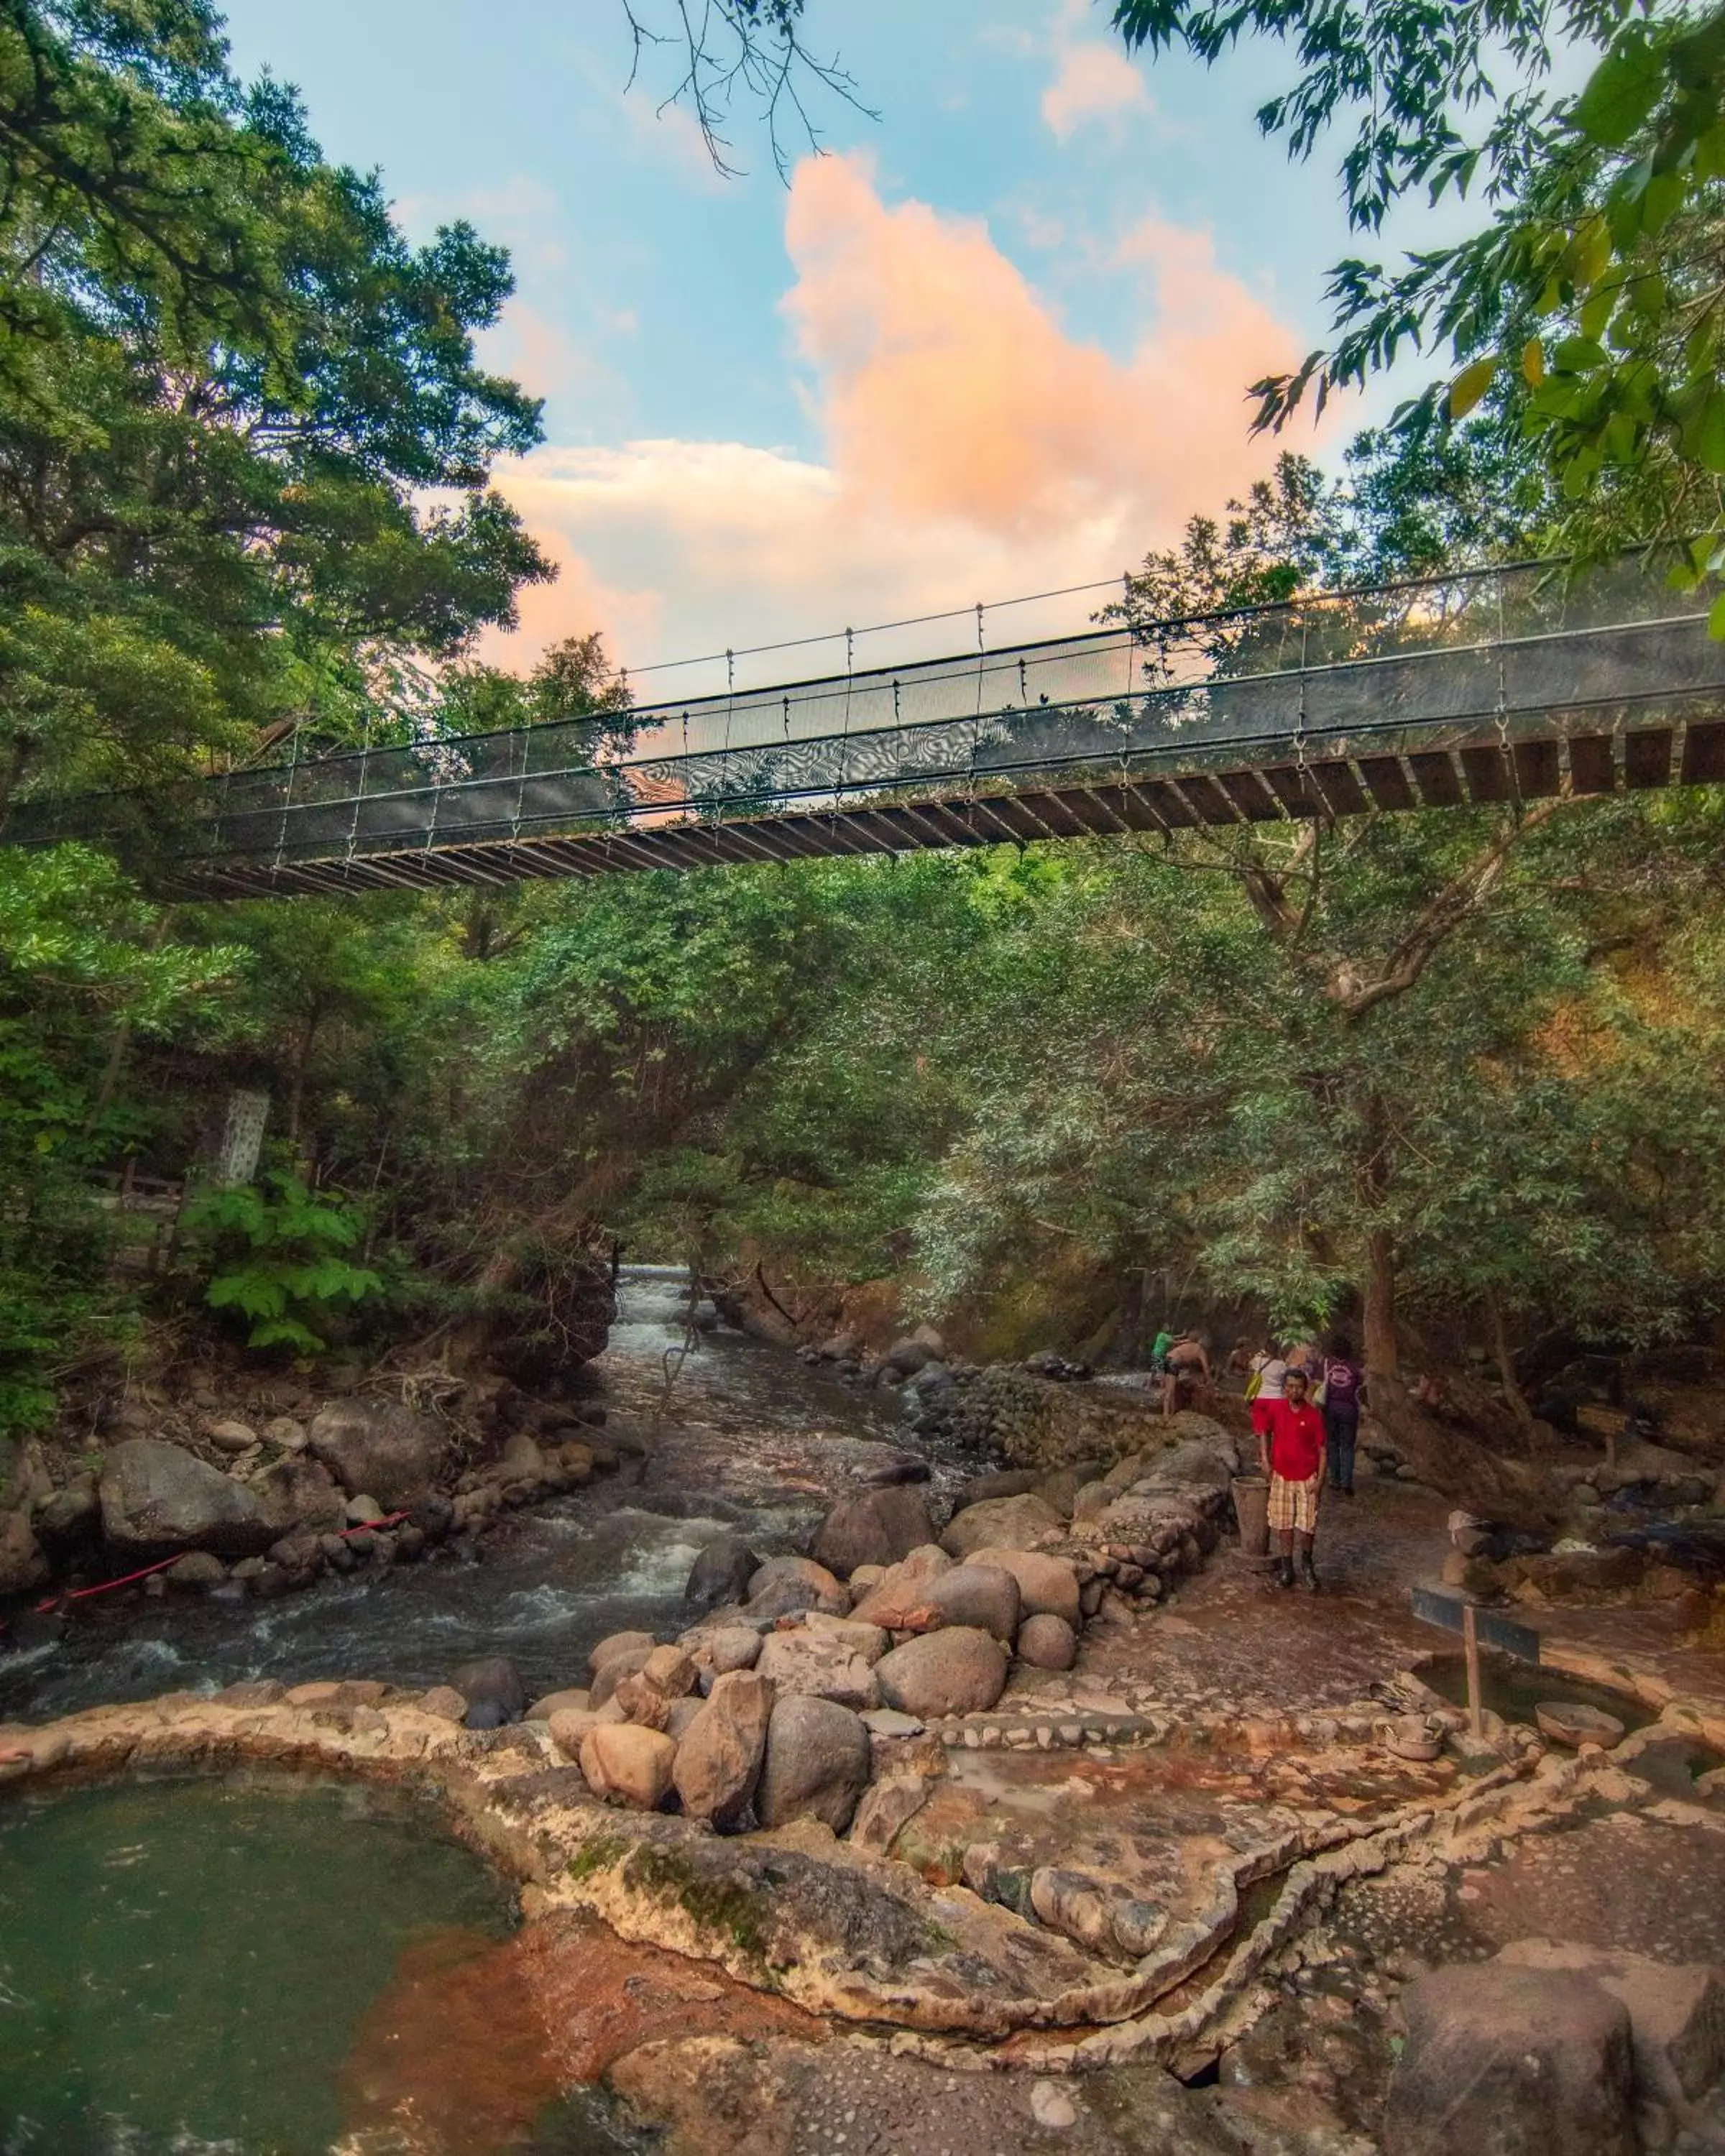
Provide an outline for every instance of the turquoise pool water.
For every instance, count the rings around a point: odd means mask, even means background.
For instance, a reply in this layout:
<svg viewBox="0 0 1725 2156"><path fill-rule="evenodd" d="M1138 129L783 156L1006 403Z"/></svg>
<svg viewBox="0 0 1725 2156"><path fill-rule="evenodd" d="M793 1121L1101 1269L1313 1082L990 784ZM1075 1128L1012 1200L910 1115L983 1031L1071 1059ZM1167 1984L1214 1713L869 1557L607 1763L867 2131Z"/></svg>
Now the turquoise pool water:
<svg viewBox="0 0 1725 2156"><path fill-rule="evenodd" d="M551 2102L539 2084L544 2046L512 2059L509 2088L465 2091L459 2045L416 2046L411 2016L425 2014L424 1969L479 1966L515 1929L511 1894L494 1873L406 1802L381 1802L373 1792L281 1779L148 1783L0 1804L0 2156L455 2156L515 2148L562 2156L624 2148L591 2098ZM468 2080L485 2078L482 2043Z"/></svg>

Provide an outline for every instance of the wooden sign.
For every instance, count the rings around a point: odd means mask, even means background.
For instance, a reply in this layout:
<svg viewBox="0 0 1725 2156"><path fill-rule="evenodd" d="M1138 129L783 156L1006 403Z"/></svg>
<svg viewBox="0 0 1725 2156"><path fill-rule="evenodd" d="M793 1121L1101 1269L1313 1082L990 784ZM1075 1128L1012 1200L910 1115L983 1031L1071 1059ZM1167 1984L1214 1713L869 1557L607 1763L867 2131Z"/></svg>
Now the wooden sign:
<svg viewBox="0 0 1725 2156"><path fill-rule="evenodd" d="M1483 1732L1479 1656L1481 1645L1536 1665L1541 1657L1541 1640L1538 1631L1439 1589L1415 1587L1411 1593L1412 1614L1420 1620L1461 1635L1465 1647L1470 1726L1476 1739Z"/></svg>

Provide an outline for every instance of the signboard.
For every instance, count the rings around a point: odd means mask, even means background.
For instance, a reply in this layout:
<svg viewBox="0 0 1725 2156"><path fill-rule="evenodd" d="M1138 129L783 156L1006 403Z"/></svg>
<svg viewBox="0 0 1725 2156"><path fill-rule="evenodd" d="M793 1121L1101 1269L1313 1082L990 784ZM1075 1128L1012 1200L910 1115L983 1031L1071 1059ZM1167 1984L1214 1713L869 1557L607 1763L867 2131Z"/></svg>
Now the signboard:
<svg viewBox="0 0 1725 2156"><path fill-rule="evenodd" d="M1418 1620L1461 1635L1466 1630L1466 1613L1472 1611L1474 1631L1478 1645L1534 1664L1541 1659L1541 1640L1538 1632L1497 1613L1466 1603L1461 1597L1428 1587L1412 1589L1412 1612Z"/></svg>
<svg viewBox="0 0 1725 2156"><path fill-rule="evenodd" d="M270 1100L266 1092L236 1088L229 1093L223 1128L213 1177L218 1186L227 1187L249 1183L256 1176Z"/></svg>
<svg viewBox="0 0 1725 2156"><path fill-rule="evenodd" d="M1437 1588L1414 1588L1410 1594L1413 1614L1422 1621L1461 1635L1465 1647L1468 1709L1471 1732L1477 1740L1483 1732L1483 1722L1479 1656L1482 1645L1537 1665L1540 1659L1540 1636L1537 1631Z"/></svg>

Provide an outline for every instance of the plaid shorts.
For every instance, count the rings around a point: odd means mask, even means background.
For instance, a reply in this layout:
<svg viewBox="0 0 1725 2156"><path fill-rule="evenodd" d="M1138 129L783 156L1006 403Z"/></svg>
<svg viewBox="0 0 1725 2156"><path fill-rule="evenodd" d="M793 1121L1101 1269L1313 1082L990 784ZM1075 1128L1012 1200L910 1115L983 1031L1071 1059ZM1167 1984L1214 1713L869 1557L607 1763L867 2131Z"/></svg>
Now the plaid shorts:
<svg viewBox="0 0 1725 2156"><path fill-rule="evenodd" d="M1294 1531L1308 1536L1315 1533L1317 1522L1319 1495L1317 1476L1301 1481L1289 1481L1272 1473L1268 1499L1268 1527L1274 1532Z"/></svg>

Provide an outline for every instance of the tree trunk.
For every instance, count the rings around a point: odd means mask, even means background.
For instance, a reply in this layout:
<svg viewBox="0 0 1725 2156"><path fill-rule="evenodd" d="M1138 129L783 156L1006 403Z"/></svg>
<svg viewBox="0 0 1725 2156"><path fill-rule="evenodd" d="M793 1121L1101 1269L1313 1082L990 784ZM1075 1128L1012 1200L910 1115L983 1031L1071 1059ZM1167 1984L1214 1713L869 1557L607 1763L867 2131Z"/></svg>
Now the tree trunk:
<svg viewBox="0 0 1725 2156"><path fill-rule="evenodd" d="M1481 1515L1535 1530L1554 1525L1560 1509L1545 1478L1522 1463L1507 1460L1477 1438L1430 1414L1411 1397L1399 1371L1394 1238L1381 1226L1368 1233L1364 1309L1368 1410L1419 1480Z"/></svg>
<svg viewBox="0 0 1725 2156"><path fill-rule="evenodd" d="M1538 1442L1534 1415L1516 1375L1514 1363L1501 1301L1494 1292L1486 1297L1486 1308L1491 1336L1492 1348L1505 1399L1531 1460L1538 1451Z"/></svg>

